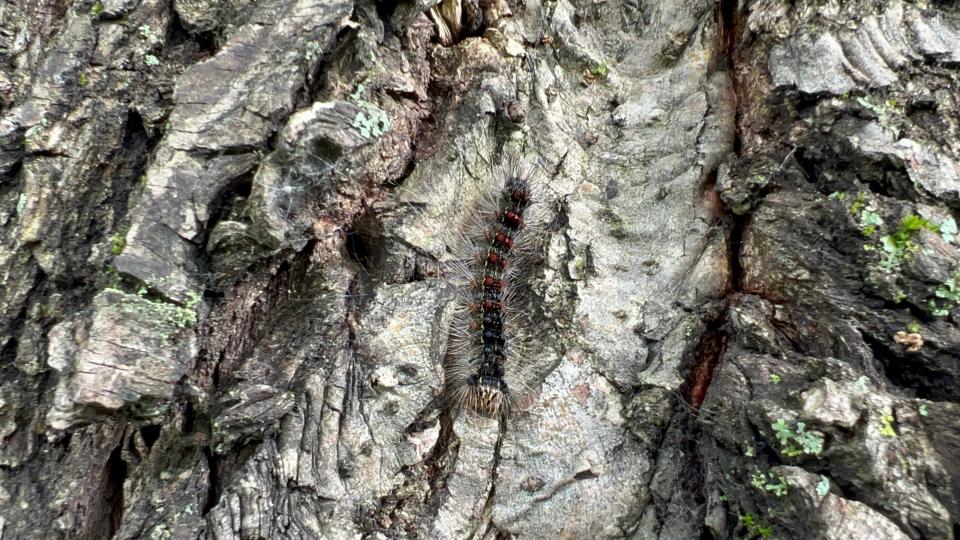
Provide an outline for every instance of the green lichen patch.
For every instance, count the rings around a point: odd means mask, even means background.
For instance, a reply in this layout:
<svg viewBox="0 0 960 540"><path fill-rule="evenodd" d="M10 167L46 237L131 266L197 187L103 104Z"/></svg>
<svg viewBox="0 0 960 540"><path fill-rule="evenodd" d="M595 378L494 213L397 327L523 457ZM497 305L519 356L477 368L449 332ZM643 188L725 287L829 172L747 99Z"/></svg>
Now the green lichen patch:
<svg viewBox="0 0 960 540"><path fill-rule="evenodd" d="M954 218L950 217L942 223L939 228L939 232L944 241L951 243L955 241L958 234L958 225Z"/></svg>
<svg viewBox="0 0 960 540"><path fill-rule="evenodd" d="M118 233L114 235L110 238L111 248L111 252L113 255L117 255L121 254L126 244L126 240L123 234Z"/></svg>
<svg viewBox="0 0 960 540"><path fill-rule="evenodd" d="M816 486L815 490L817 494L821 497L825 497L829 492L831 483L828 477L821 475L820 480Z"/></svg>
<svg viewBox="0 0 960 540"><path fill-rule="evenodd" d="M942 284L934 291L935 298L928 300L928 309L933 316L940 317L947 316L953 308L960 306L960 270Z"/></svg>
<svg viewBox="0 0 960 540"><path fill-rule="evenodd" d="M865 209L861 211L860 218L860 224L862 235L869 237L876 231L878 227L883 225L883 219L876 213Z"/></svg>
<svg viewBox="0 0 960 540"><path fill-rule="evenodd" d="M772 493L779 498L785 496L788 492L789 485L787 481L782 475L773 473L766 473L758 471L751 476L751 485L755 488L764 491Z"/></svg>
<svg viewBox="0 0 960 540"><path fill-rule="evenodd" d="M895 419L893 415L887 412L883 412L880 417L880 434L885 437L892 438L898 437L894 427Z"/></svg>
<svg viewBox="0 0 960 540"><path fill-rule="evenodd" d="M791 457L797 457L805 454L818 455L823 451L824 436L816 432L806 431L806 425L802 422L797 422L796 427L792 429L785 419L781 418L771 425L775 435L781 446L781 451L784 456Z"/></svg>
<svg viewBox="0 0 960 540"><path fill-rule="evenodd" d="M322 45L317 41L308 41L305 46L304 59L308 61L312 60L316 58L320 58L324 53Z"/></svg>
<svg viewBox="0 0 960 540"><path fill-rule="evenodd" d="M167 338L174 330L193 326L198 321L197 310L201 297L197 292L191 291L187 293L188 300L182 306L160 299L152 299L147 297L147 291L146 287L141 287L134 296L116 288L107 288L103 292L112 294L115 299L114 307L127 315L144 322L154 321Z"/></svg>
<svg viewBox="0 0 960 540"><path fill-rule="evenodd" d="M361 136L367 139L373 138L377 138L389 131L390 127L390 122L387 114L373 103L368 101L363 98L364 90L364 85L360 84L354 93L350 96L350 100L360 107L360 109L355 117L352 125L359 130Z"/></svg>

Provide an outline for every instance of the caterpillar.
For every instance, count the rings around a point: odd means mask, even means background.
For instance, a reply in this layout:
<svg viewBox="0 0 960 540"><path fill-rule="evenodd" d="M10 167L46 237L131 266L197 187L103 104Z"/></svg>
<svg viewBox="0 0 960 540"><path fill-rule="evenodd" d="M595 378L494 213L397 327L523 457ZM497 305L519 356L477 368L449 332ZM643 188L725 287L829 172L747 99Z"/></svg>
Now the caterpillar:
<svg viewBox="0 0 960 540"><path fill-rule="evenodd" d="M446 398L453 409L466 408L480 415L489 417L506 416L515 400L526 391L526 386L521 376L524 351L529 345L524 336L524 310L521 306L522 292L515 279L527 265L532 248L528 223L534 208L530 168L518 162L512 162L493 174L495 181L490 192L482 196L460 236L461 256L452 280L459 291L457 310L454 316L444 368Z"/></svg>

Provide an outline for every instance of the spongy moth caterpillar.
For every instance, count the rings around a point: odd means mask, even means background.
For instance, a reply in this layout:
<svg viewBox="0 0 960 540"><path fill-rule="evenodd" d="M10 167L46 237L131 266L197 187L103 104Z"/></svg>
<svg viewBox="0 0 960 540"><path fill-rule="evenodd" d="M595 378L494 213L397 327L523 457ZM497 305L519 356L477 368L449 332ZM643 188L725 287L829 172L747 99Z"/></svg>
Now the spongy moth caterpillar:
<svg viewBox="0 0 960 540"><path fill-rule="evenodd" d="M467 223L460 235L458 261L451 280L458 288L459 295L444 364L445 381L444 390L447 402L454 409L466 408L484 416L506 415L512 403L527 390L522 372L523 352L527 345L524 336L524 309L520 308L521 269L533 248L530 223L536 209L531 172L532 168L518 161L512 161L492 174L493 181L490 191L484 194L469 214Z"/></svg>

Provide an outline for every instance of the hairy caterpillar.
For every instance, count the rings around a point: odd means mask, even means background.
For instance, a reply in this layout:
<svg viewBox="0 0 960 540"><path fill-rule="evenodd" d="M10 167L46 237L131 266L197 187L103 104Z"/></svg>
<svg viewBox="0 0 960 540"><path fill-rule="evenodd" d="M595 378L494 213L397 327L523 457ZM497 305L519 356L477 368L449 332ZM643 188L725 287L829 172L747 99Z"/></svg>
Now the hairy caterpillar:
<svg viewBox="0 0 960 540"><path fill-rule="evenodd" d="M494 186L480 198L460 236L460 249L452 278L454 285L458 287L459 296L444 367L446 399L453 409L466 408L484 416L505 416L516 399L527 390L522 371L522 364L529 341L525 336L525 299L518 278L529 263L534 244L530 224L536 208L530 167L514 161L494 173Z"/></svg>

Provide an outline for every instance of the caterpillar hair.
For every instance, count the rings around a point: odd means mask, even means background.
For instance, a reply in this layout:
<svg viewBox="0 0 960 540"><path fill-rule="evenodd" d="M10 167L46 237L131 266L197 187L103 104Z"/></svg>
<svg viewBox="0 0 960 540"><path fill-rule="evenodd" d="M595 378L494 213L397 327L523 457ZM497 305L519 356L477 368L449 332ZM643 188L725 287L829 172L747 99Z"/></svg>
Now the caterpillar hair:
<svg viewBox="0 0 960 540"><path fill-rule="evenodd" d="M493 173L490 189L482 195L468 214L467 222L458 235L454 269L449 278L459 293L444 365L444 393L449 406L455 410L466 408L485 417L506 416L518 397L528 390L522 374L522 364L529 341L524 337L525 317L523 283L535 245L531 222L537 222L532 167L518 160L513 160Z"/></svg>

